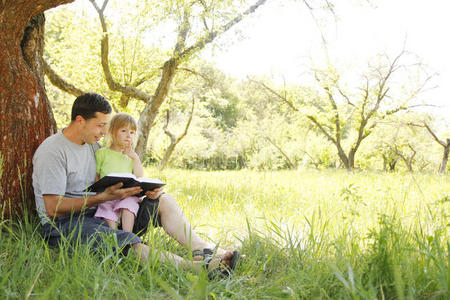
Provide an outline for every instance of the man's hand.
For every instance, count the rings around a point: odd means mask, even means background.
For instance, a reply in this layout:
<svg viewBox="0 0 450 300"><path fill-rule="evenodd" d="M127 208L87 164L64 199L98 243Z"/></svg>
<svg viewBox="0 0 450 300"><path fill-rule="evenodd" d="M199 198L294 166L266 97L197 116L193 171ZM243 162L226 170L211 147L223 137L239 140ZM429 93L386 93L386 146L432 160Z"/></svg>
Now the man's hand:
<svg viewBox="0 0 450 300"><path fill-rule="evenodd" d="M135 187L120 189L123 185L121 182L109 187L103 192L92 196L80 198L67 198L62 196L50 194L44 194L43 199L47 214L51 217L57 217L69 215L72 212L78 212L84 209L110 200L121 199L140 193L143 190L139 187Z"/></svg>
<svg viewBox="0 0 450 300"><path fill-rule="evenodd" d="M120 182L116 184L107 188L104 192L97 194L98 197L101 202L105 202L107 201L119 199L123 199L139 193L143 190L139 187L133 187L121 189L124 183Z"/></svg>
<svg viewBox="0 0 450 300"><path fill-rule="evenodd" d="M154 200L156 199L163 193L164 189L162 188L157 188L151 191L147 191L145 194L148 198Z"/></svg>

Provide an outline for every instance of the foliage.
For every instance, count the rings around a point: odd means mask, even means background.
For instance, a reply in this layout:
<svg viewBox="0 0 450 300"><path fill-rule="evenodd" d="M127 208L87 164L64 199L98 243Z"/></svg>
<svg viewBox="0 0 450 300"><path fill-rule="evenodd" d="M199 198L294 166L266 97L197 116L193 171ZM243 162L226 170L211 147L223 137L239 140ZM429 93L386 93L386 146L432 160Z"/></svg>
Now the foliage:
<svg viewBox="0 0 450 300"><path fill-rule="evenodd" d="M144 160L147 164L158 164L169 145L169 140L163 131L166 110L171 112L170 130L176 135L183 131L189 115L192 98L196 100L193 120L187 135L177 146L169 164L182 168L211 170L248 168L262 170L294 169L305 165L319 169L345 167L333 142L308 119L310 115L329 132L333 132L336 120L340 121L340 142L344 150L355 149L354 165L356 169L389 169L389 163L401 171L407 168L399 153L405 157L412 157L412 146L417 151L412 162L412 170L437 171L443 151L423 130L409 125L414 120L429 118L428 114L415 112L408 108L419 84L425 80L419 71L405 74L405 69L395 69L387 95L362 131L364 139L356 149L354 144L358 139L363 106L369 113L376 105L376 82L382 82L383 74L388 74L386 57L381 56L371 62L358 80L362 84L354 86L349 84L356 74L353 69L346 70L341 66L319 71L322 85L310 86L281 83L275 78L263 77L247 79L232 78L196 54L181 63L174 77L166 101L162 104L149 137L148 151ZM109 32L110 48L109 63L113 75L122 85L131 85L142 78L146 79L137 87L149 93L156 90L163 63L172 55L170 48L175 42L177 28L180 18L180 9L187 1L142 1L128 10L119 10L126 2L112 1L105 12ZM89 3L78 6L66 6L47 12L46 57L57 72L84 90L93 90L104 94L113 104L115 110L128 112L138 119L146 103L109 90L100 65L99 41L101 37L98 19ZM216 7L211 10L192 8L192 39L201 36L201 26L217 26L213 19L229 18L242 3L238 1L216 1ZM73 97L64 93L47 83L47 89L59 128L66 126ZM443 141L448 137L447 120L431 120L429 124L439 129L438 134ZM324 90L324 85L331 88L339 116L338 120ZM254 82L264 82L271 91ZM363 98L365 86L370 97ZM204 16L206 25L197 21ZM212 2L200 1L205 5L209 7ZM409 68L422 66L409 64ZM278 95L273 91L281 91Z"/></svg>
<svg viewBox="0 0 450 300"><path fill-rule="evenodd" d="M205 172L174 169L159 173L152 169L146 169L147 175L163 178L168 184L166 189L178 199L186 215L199 233L226 248L239 248L247 256L231 279L220 281L208 281L204 272L197 273L155 263L139 266L133 257L120 255L110 247L99 253L91 253L86 244L71 248L64 244L57 248L49 248L39 235L37 219L7 220L0 222L0 297L4 299L31 298L111 298L244 299L414 299L422 298L448 299L450 292L448 280L450 242L448 234L449 194L450 189L448 176L443 176L356 172L349 174L344 171L318 171L312 170L271 172L239 171ZM153 229L145 239L156 248L160 247L188 257L188 251L169 239L160 229Z"/></svg>

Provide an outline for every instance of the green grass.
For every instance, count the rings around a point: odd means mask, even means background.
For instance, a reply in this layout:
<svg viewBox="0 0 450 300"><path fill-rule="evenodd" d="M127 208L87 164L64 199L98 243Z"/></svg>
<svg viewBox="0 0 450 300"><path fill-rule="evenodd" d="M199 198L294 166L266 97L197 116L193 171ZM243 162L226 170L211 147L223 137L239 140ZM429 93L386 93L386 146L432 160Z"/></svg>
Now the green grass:
<svg viewBox="0 0 450 300"><path fill-rule="evenodd" d="M167 191L176 197L188 218L201 235L228 248L240 248L247 258L230 280L209 282L204 273L196 273L154 263L140 267L131 256L117 255L110 246L101 253L91 253L86 245L58 249L48 248L38 235L36 221L3 221L0 225L0 299L84 299L116 298L135 299L327 299L448 299L450 295L449 238L450 176L373 173L360 173L348 174L344 171L315 171L309 170L270 172L238 171L209 172L178 170L168 170L161 174L148 168L147 175L160 177L168 183ZM188 257L187 250L167 238L160 229L155 229L146 237L150 245L161 247Z"/></svg>

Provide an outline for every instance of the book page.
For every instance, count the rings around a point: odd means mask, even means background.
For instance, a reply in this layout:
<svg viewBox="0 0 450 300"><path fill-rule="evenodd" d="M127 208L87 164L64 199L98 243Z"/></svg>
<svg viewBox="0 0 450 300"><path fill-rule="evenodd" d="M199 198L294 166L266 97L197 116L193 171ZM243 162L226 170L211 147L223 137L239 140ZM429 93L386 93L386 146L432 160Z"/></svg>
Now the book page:
<svg viewBox="0 0 450 300"><path fill-rule="evenodd" d="M141 182L155 183L158 184L163 184L165 183L160 180L155 178L149 178L142 177L135 179Z"/></svg>
<svg viewBox="0 0 450 300"><path fill-rule="evenodd" d="M119 177L130 178L137 179L135 175L131 173L109 173L111 174L107 174L106 176L115 177Z"/></svg>

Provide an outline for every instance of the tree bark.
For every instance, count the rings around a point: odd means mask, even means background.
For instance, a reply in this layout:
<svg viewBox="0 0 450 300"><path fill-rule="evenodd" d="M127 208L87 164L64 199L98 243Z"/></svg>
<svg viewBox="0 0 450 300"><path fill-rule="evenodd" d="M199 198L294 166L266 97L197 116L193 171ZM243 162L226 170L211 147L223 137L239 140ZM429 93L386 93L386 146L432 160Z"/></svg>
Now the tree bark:
<svg viewBox="0 0 450 300"><path fill-rule="evenodd" d="M163 170L167 165L171 156L173 153L175 149L176 145L175 143L171 143L166 150L162 160L160 162L159 166L159 170Z"/></svg>
<svg viewBox="0 0 450 300"><path fill-rule="evenodd" d="M136 152L141 158L146 150L148 139L149 134L158 113L160 107L165 100L169 90L172 81L175 75L178 62L174 59L170 59L164 64L161 78L152 100L151 103L147 103L139 118L138 123L138 139L136 147Z"/></svg>
<svg viewBox="0 0 450 300"><path fill-rule="evenodd" d="M395 153L402 159L406 166L409 172L413 173L413 161L416 154L417 153L415 149L410 145L408 145L408 146L412 152L410 156L408 157L401 151L395 147L396 148L391 148L393 151Z"/></svg>
<svg viewBox="0 0 450 300"><path fill-rule="evenodd" d="M283 150L283 149L276 144L268 137L266 137L266 140L270 142L282 155L286 160L292 169L296 169L297 168L296 164L293 163L289 157Z"/></svg>
<svg viewBox="0 0 450 300"><path fill-rule="evenodd" d="M446 170L448 159L450 147L450 139L447 139L446 142L446 144L444 148L443 158L440 167L439 172L440 174L444 174Z"/></svg>
<svg viewBox="0 0 450 300"><path fill-rule="evenodd" d="M0 180L1 184L0 195L0 218L6 218L23 213L25 209L31 210L34 206L34 201L31 178L32 172L32 159L34 152L40 143L48 136L55 132L56 125L44 86L42 55L43 51L44 21L43 11L60 4L72 2L74 0L39 0L35 1L15 0L0 1L0 56L0 128L1 132L0 153Z"/></svg>
<svg viewBox="0 0 450 300"><path fill-rule="evenodd" d="M446 143L442 140L440 140L436 134L427 123L428 122L424 122L423 125L431 135L436 142L441 145L444 149L443 158L439 168L439 172L440 174L444 174L445 173L448 160L449 151L450 145L450 139L446 139ZM421 126L419 125L414 125L417 126Z"/></svg>
<svg viewBox="0 0 450 300"><path fill-rule="evenodd" d="M168 163L173 152L177 144L186 136L192 120L193 116L194 109L195 103L195 99L196 98L192 97L192 106L189 117L187 122L183 133L178 137L176 137L173 133L172 134L168 128L170 113L171 112L167 111L166 120L166 121L163 128L166 135L168 135L171 141L169 146L166 151L163 158L160 163L159 168L161 170L163 170Z"/></svg>

